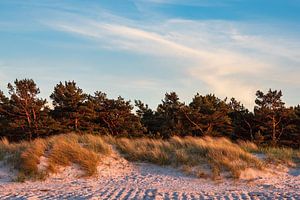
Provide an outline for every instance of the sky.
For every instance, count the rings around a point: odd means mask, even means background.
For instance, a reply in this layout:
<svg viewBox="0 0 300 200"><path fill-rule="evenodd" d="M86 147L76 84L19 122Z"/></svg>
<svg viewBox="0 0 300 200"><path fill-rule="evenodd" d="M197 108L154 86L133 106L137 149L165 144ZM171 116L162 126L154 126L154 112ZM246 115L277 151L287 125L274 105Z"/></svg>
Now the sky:
<svg viewBox="0 0 300 200"><path fill-rule="evenodd" d="M80 88L91 95L96 91L106 92L112 99L120 95L126 99L140 99L154 108L160 103L166 92L176 91L181 101L188 103L197 92L203 95L213 93L222 99L234 97L251 109L254 105L255 93L258 89L266 92L269 88L283 90L283 98L287 105L296 105L300 103L300 0L97 0L42 0L0 0L0 89L6 91L7 83L16 79L33 78L41 90L40 96L48 99L58 81L75 80Z"/></svg>

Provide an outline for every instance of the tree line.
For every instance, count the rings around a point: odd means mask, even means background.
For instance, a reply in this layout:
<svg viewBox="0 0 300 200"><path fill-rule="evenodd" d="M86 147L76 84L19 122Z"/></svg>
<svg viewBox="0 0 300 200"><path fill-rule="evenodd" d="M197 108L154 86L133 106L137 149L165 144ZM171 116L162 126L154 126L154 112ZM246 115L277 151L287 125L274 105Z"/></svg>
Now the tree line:
<svg viewBox="0 0 300 200"><path fill-rule="evenodd" d="M58 82L50 96L53 106L49 107L46 99L39 97L40 91L33 79L21 79L7 85L8 96L0 89L0 137L5 137L15 141L24 139L31 140L38 137L43 137L72 131L84 133L89 133L118 136L135 137L145 136L159 138L168 138L172 136L225 136L235 140L249 140L259 144L282 145L296 147L300 147L300 105L287 107L282 99L282 92L277 90L270 90L265 93L259 89L256 94L254 111L250 111L234 98L228 99L221 99L212 94L202 95L197 93L189 104L183 103L175 92L166 93L164 98L154 111L148 105L139 100L135 100L134 105L120 96L115 99L109 99L105 93L97 91L92 95L86 93L73 81Z"/></svg>

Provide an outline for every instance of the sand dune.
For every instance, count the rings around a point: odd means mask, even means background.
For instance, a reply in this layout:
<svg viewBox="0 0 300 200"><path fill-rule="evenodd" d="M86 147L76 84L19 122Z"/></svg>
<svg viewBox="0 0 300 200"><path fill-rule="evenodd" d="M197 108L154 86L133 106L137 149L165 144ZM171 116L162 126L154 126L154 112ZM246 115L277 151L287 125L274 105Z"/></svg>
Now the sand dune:
<svg viewBox="0 0 300 200"><path fill-rule="evenodd" d="M237 181L229 179L225 179L217 182L209 179L200 179L185 175L173 168L165 167L161 167L144 163L131 163L116 155L105 158L98 168L99 174L97 177L89 178L78 178L78 169L75 165L62 169L60 173L52 175L47 180L40 182L34 182L28 181L24 183L16 183L9 180L8 171L1 167L0 180L0 199L102 199L162 199L166 200L171 199L177 200L190 199L300 199L300 180L299 169L294 169L290 170L284 167L278 167L262 173L256 174L254 179L245 178Z"/></svg>

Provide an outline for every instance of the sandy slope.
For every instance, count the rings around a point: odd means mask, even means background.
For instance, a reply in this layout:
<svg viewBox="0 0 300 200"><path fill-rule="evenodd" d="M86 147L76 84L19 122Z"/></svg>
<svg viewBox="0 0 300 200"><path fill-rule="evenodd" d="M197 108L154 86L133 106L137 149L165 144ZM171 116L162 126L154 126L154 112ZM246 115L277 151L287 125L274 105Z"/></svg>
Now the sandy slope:
<svg viewBox="0 0 300 200"><path fill-rule="evenodd" d="M15 183L9 181L9 172L4 168L0 168L0 199L166 199L247 199L300 199L300 170L288 170L287 168L273 169L278 173L267 172L257 174L257 172L249 170L246 174L248 179L251 175L260 177L252 180L242 180L238 181L228 180L217 183L207 179L199 179L187 176L172 168L165 168L143 163L139 164L132 164L116 155L105 159L98 169L99 173L98 177L87 179L75 177L78 172L76 166L74 166L63 169L61 173L52 176L44 182L37 182Z"/></svg>

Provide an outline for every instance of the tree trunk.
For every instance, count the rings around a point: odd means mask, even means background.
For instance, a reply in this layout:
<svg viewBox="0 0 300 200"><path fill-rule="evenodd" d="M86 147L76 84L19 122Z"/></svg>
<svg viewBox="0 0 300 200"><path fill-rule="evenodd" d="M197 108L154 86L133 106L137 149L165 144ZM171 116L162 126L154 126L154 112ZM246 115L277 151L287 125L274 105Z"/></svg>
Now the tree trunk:
<svg viewBox="0 0 300 200"><path fill-rule="evenodd" d="M203 130L198 124L191 120L185 112L183 112L187 120L192 124L199 130L200 130L201 134L204 135L204 131Z"/></svg>
<svg viewBox="0 0 300 200"><path fill-rule="evenodd" d="M36 131L38 129L38 125L36 113L34 109L32 109L33 116L34 124Z"/></svg>
<svg viewBox="0 0 300 200"><path fill-rule="evenodd" d="M112 136L113 134L114 136L114 132L112 128L110 123L103 117L101 117L101 118L106 125L107 125L109 130Z"/></svg>
<svg viewBox="0 0 300 200"><path fill-rule="evenodd" d="M209 123L206 133L207 134L211 134L213 129L213 127L211 123Z"/></svg>
<svg viewBox="0 0 300 200"><path fill-rule="evenodd" d="M75 130L76 132L78 128L78 118L76 116L74 125L75 127L74 126Z"/></svg>
<svg viewBox="0 0 300 200"><path fill-rule="evenodd" d="M248 121L243 118L244 122L246 123L249 128L249 132L251 139L251 141L254 141L253 130L251 125Z"/></svg>
<svg viewBox="0 0 300 200"><path fill-rule="evenodd" d="M276 123L274 115L272 118L272 145L275 146L276 144Z"/></svg>
<svg viewBox="0 0 300 200"><path fill-rule="evenodd" d="M31 118L29 113L26 109L25 111L26 117L28 126L29 134L29 140L32 141L32 128L31 124L32 124Z"/></svg>

